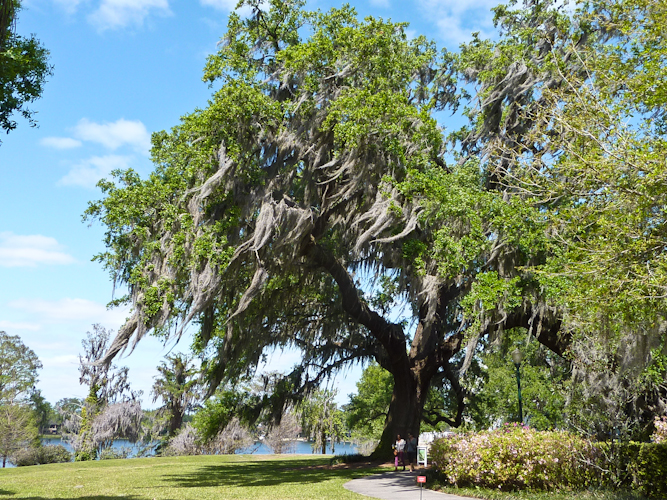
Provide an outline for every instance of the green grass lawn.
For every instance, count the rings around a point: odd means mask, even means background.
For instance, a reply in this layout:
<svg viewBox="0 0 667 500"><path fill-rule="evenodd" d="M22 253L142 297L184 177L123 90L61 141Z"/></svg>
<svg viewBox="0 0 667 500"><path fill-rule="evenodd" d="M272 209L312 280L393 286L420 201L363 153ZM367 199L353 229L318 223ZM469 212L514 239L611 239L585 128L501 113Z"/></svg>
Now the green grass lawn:
<svg viewBox="0 0 667 500"><path fill-rule="evenodd" d="M267 500L296 499L360 499L367 498L345 490L343 484L352 479L377 472L377 468L348 468L344 466L328 467L330 458L286 455L279 456L263 455L229 455L130 459L43 465L0 470L0 499L21 499L42 500L59 498L100 499L122 498L139 500L224 499Z"/></svg>
<svg viewBox="0 0 667 500"><path fill-rule="evenodd" d="M23 499L40 500L66 498L108 500L114 498L138 500L234 499L253 500L311 499L368 499L343 489L343 484L352 479L379 472L387 472L387 468L364 466L329 466L331 457L283 455L225 455L111 460L44 465L0 470L0 499ZM442 487L444 492L490 500L646 500L642 495L630 493L608 492L517 492L511 493L480 489ZM430 486L439 486L435 480Z"/></svg>

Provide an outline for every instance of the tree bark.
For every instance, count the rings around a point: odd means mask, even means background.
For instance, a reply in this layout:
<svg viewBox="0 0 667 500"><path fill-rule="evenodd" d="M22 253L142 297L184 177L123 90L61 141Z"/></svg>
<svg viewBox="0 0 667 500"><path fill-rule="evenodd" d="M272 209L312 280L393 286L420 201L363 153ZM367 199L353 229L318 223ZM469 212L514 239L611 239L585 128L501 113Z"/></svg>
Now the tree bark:
<svg viewBox="0 0 667 500"><path fill-rule="evenodd" d="M430 382L420 382L419 374L408 368L392 372L394 379L394 387L392 397L383 432L379 443L372 455L373 458L386 458L392 455L392 446L395 442L398 434L405 437L409 432L418 437L420 430L423 410Z"/></svg>

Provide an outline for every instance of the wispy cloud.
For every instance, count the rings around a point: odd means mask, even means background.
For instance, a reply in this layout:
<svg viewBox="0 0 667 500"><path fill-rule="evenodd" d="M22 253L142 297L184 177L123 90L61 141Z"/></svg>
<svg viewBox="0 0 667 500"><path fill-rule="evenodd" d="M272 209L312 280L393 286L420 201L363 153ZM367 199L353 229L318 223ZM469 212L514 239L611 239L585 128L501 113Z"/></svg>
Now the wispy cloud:
<svg viewBox="0 0 667 500"><path fill-rule="evenodd" d="M465 3L458 0L417 0L424 16L430 21L435 23L442 38L450 49L454 49L462 43L470 40L472 32L479 31L483 37L489 37L493 28L491 8L498 4L498 0L471 0Z"/></svg>
<svg viewBox="0 0 667 500"><path fill-rule="evenodd" d="M369 0L370 5L376 7L385 8L389 8L391 5L390 0Z"/></svg>
<svg viewBox="0 0 667 500"><path fill-rule="evenodd" d="M34 267L40 264L71 264L76 260L70 255L62 251L62 247L55 238L39 235L17 235L11 232L0 232L0 266L5 267Z"/></svg>
<svg viewBox="0 0 667 500"><path fill-rule="evenodd" d="M239 9L235 9L238 3L238 0L200 0L200 4L204 6L212 7L216 9L221 11L228 12L234 11L242 17L246 17L252 13L252 8L246 5ZM267 5L267 3L263 3L263 5Z"/></svg>
<svg viewBox="0 0 667 500"><path fill-rule="evenodd" d="M117 329L123 324L128 314L127 309L107 309L105 305L85 299L73 298L66 298L52 301L40 299L20 299L9 302L8 306L13 309L17 309L36 317L42 322L79 322L91 324L100 323L108 328Z"/></svg>
<svg viewBox="0 0 667 500"><path fill-rule="evenodd" d="M58 185L65 186L76 186L93 189L99 180L108 176L112 170L121 169L127 169L134 158L130 156L110 155L105 156L94 156L84 160L74 165L66 175L57 182Z"/></svg>
<svg viewBox="0 0 667 500"><path fill-rule="evenodd" d="M82 146L82 142L78 140L72 138L66 137L46 137L40 140L40 144L44 146L56 149L71 149L76 148Z"/></svg>
<svg viewBox="0 0 667 500"><path fill-rule="evenodd" d="M41 328L39 324L34 323L18 322L4 321L0 321L0 330L5 331L11 332L16 330L20 330L37 331Z"/></svg>
<svg viewBox="0 0 667 500"><path fill-rule="evenodd" d="M141 26L147 17L152 14L163 15L171 15L168 0L102 0L97 8L88 18L89 22L95 26L101 31L112 29L118 29L132 25Z"/></svg>
<svg viewBox="0 0 667 500"><path fill-rule="evenodd" d="M42 361L44 368L48 369L51 368L57 368L78 367L79 363L79 359L77 355L70 354L68 355L62 355L49 357L45 356L40 357L40 361Z"/></svg>
<svg viewBox="0 0 667 500"><path fill-rule="evenodd" d="M54 2L62 8L66 13L70 15L74 14L77 10L80 4L84 3L87 0L54 0Z"/></svg>
<svg viewBox="0 0 667 500"><path fill-rule="evenodd" d="M114 122L95 123L83 117L73 129L74 135L77 139L100 144L106 148L112 150L116 150L122 146L127 145L139 152L147 155L150 149L150 135L142 122L137 120L130 120L120 119Z"/></svg>
<svg viewBox="0 0 667 500"><path fill-rule="evenodd" d="M237 4L238 4L238 0L200 0L201 5L205 6L209 6L221 10L230 11L234 10Z"/></svg>

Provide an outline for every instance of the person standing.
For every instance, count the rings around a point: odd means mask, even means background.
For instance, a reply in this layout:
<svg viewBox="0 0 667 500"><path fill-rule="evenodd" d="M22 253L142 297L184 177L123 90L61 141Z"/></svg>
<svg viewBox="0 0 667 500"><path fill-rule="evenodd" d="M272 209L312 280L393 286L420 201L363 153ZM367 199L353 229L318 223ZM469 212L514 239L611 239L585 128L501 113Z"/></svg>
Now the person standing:
<svg viewBox="0 0 667 500"><path fill-rule="evenodd" d="M395 471L398 471L398 466L399 460L402 464L404 472L405 470L405 460L404 455L406 442L401 437L398 433L396 442L394 446L395 458Z"/></svg>
<svg viewBox="0 0 667 500"><path fill-rule="evenodd" d="M416 464L417 448L417 438L410 433L408 433L408 439L406 445L406 451L408 459L410 470L412 473L414 470L413 464Z"/></svg>

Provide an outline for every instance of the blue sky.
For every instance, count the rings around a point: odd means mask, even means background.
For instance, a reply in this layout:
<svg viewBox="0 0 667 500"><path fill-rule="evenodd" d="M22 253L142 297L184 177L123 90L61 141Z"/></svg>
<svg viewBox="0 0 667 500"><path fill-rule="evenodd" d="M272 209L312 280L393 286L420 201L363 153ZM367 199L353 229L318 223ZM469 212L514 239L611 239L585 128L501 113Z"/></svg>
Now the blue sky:
<svg viewBox="0 0 667 500"><path fill-rule="evenodd" d="M39 356L44 366L38 387L52 404L64 397L85 396L85 390L78 384L77 357L85 334L94 322L117 331L128 310L107 310L105 305L112 299L113 287L106 272L90 258L103 249L103 228L81 222L88 202L101 196L95 184L113 169L132 167L144 176L152 169L149 155L150 133L175 126L181 116L205 105L212 91L200 79L207 55L214 52L236 0L24 0L17 27L19 34L34 33L50 52L54 73L46 85L43 97L32 105L40 127L32 128L20 118L17 130L1 137L0 153L0 330L19 336ZM351 3L362 17L371 15L410 23L409 35L423 34L452 51L474 31L489 35L493 32L490 10L496 0L361 0ZM164 346L154 338L144 338L133 354L119 359L117 364L129 366L133 388L143 390L146 407L153 406L148 395L157 365L170 350L187 351L188 339ZM353 392L361 370L357 368L339 375L332 385L339 390L339 402L347 402L347 395ZM269 368L287 370L298 358L297 352L272 355ZM306 4L311 10L341 6L342 2L318 0Z"/></svg>

